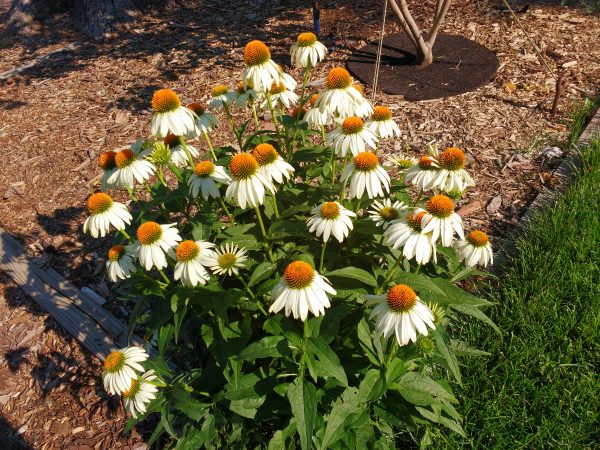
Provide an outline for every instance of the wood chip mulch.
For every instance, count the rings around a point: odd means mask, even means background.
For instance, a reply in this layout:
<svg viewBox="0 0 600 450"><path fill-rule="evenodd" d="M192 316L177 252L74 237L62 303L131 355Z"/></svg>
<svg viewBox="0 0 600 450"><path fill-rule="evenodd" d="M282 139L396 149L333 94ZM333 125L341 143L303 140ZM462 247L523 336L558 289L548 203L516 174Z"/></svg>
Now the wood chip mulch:
<svg viewBox="0 0 600 450"><path fill-rule="evenodd" d="M210 1L170 1L165 8L136 14L111 41L97 45L72 30L68 15L48 19L29 39L0 38L0 73L72 44L74 48L54 53L43 65L30 68L0 85L0 141L3 147L0 168L0 224L23 241L31 253L81 286L87 286L108 297L109 291L102 268L106 243L82 237L85 198L98 187L97 154L121 146L149 133L149 99L156 88L173 87L188 102L208 97L211 86L223 82L235 87L243 72L242 48L250 39L262 39L270 45L274 59L289 68L288 50L298 33L312 29L311 2L274 0L233 1ZM568 133L570 108L586 95L595 96L600 78L600 20L580 7L566 7L536 2L518 19L538 45L553 73L564 70L567 82L557 117L549 115L555 84L518 24L492 0L455 0L442 30L464 36L495 51L501 63L495 81L462 96L416 103L378 93L377 102L390 106L404 134L403 139L386 143L382 151L389 154L405 150L416 157L411 145L423 148L430 140L466 149L470 170L478 184L469 194L461 212L469 227L482 227L498 241L511 229L527 204L549 179L546 174L558 163L540 155L545 146L560 143ZM12 436L36 448L129 448L141 441L135 436L120 437L125 414L119 409L113 413L99 386L100 364L92 360L41 311L35 309L4 277L0 286L0 394L0 436ZM322 40L332 52L329 59L318 68L314 78L324 77L331 67L344 64L352 51L377 38L381 22L381 1L325 1L321 3ZM431 16L431 2L412 1L417 21ZM231 142L227 125L213 138L218 146ZM385 33L400 32L391 15ZM5 20L0 15L0 33Z"/></svg>

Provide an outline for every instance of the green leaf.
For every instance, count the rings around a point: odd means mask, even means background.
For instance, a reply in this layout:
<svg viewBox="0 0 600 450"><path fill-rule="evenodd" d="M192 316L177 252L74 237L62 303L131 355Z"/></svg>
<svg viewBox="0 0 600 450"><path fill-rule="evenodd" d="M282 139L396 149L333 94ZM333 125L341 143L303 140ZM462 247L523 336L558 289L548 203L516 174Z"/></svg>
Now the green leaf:
<svg viewBox="0 0 600 450"><path fill-rule="evenodd" d="M477 349L469 347L465 342L459 340L455 340L451 339L450 342L450 346L453 350L457 356L464 356L468 357L479 356L490 356L491 354L487 352Z"/></svg>
<svg viewBox="0 0 600 450"><path fill-rule="evenodd" d="M262 249L263 245L262 243L256 236L248 234L243 234L227 238L222 244L229 243L235 244L241 247L250 250L258 250Z"/></svg>
<svg viewBox="0 0 600 450"><path fill-rule="evenodd" d="M329 345L320 338L310 337L308 340L308 351L316 355L320 364L317 366L324 372L326 376L331 376L341 382L345 387L349 384L343 367L337 355L329 346Z"/></svg>
<svg viewBox="0 0 600 450"><path fill-rule="evenodd" d="M446 297L446 293L432 281L432 279L426 276L409 272L397 272L393 279L398 283L406 284L419 293L419 295L431 294L437 297L437 296Z"/></svg>
<svg viewBox="0 0 600 450"><path fill-rule="evenodd" d="M251 287L267 278L275 271L276 267L275 265L269 262L263 262L256 267L253 272L248 282L248 286Z"/></svg>
<svg viewBox="0 0 600 450"><path fill-rule="evenodd" d="M440 404L440 399L445 399L456 404L456 398L439 384L431 378L422 374L414 372L408 372L401 378L400 382L392 386L391 388L398 391L407 401L415 405L421 406L436 405Z"/></svg>
<svg viewBox="0 0 600 450"><path fill-rule="evenodd" d="M273 378L266 378L261 374L253 372L246 374L240 375L226 385L226 391L225 398L230 400L229 409L242 417L253 419L256 415L259 409L267 399L267 395L271 393L277 384L277 380Z"/></svg>
<svg viewBox="0 0 600 450"><path fill-rule="evenodd" d="M291 384L288 390L288 397L293 414L296 420L296 426L300 437L301 449L306 450L312 448L312 439L314 427L317 415L317 402L316 389L314 385L305 379L298 379Z"/></svg>
<svg viewBox="0 0 600 450"><path fill-rule="evenodd" d="M209 240L212 232L216 216L212 214L203 216L200 213L197 217L198 220L190 221L192 229L191 233L194 240Z"/></svg>
<svg viewBox="0 0 600 450"><path fill-rule="evenodd" d="M456 432L464 437L465 435L464 431L461 425L457 421L450 419L446 417L441 414L441 407L437 407L433 408L437 411L431 411L425 408L417 406L416 408L419 413L424 417L432 422L441 424Z"/></svg>
<svg viewBox="0 0 600 450"><path fill-rule="evenodd" d="M440 278L435 278L430 280L444 293L445 299L436 299L437 302L442 304L453 305L459 304L463 305L484 306L491 306L493 303L470 294L455 285L447 280Z"/></svg>
<svg viewBox="0 0 600 450"><path fill-rule="evenodd" d="M363 318L359 323L357 329L357 333L359 340L360 345L364 352L366 357L376 366L380 366L383 359L379 356L373 344L372 337L372 332L366 319Z"/></svg>
<svg viewBox="0 0 600 450"><path fill-rule="evenodd" d="M357 400L357 392L356 388L347 388L342 395L344 400L338 400L334 405L330 413L325 420L326 427L321 444L320 449L324 450L343 437L346 431L347 426L351 421L351 416L362 412L363 406Z"/></svg>
<svg viewBox="0 0 600 450"><path fill-rule="evenodd" d="M327 278L332 277L348 278L357 280L364 284L375 287L377 286L377 282L373 276L368 272L362 269L350 266L330 272L326 274Z"/></svg>
<svg viewBox="0 0 600 450"><path fill-rule="evenodd" d="M462 379L461 375L460 370L456 356L453 351L449 349L444 338L444 336L439 329L434 335L434 336L438 351L446 361L447 364L454 377L460 386L462 387Z"/></svg>
<svg viewBox="0 0 600 450"><path fill-rule="evenodd" d="M502 334L500 330L494 322L484 313L475 305L457 304L452 304L451 307L455 310L462 313L476 318L491 326L498 334Z"/></svg>
<svg viewBox="0 0 600 450"><path fill-rule="evenodd" d="M245 360L252 361L259 358L285 356L290 354L291 350L289 342L284 338L280 336L267 336L258 341L252 343L241 352L238 357L241 360Z"/></svg>
<svg viewBox="0 0 600 450"><path fill-rule="evenodd" d="M194 421L199 421L207 408L211 405L197 400L192 396L192 394L181 385L177 383L171 390L168 396L169 403L174 408L182 412Z"/></svg>
<svg viewBox="0 0 600 450"><path fill-rule="evenodd" d="M405 374L407 370L405 362L398 358L394 358L391 362L386 368L386 383L389 384L395 383L401 376Z"/></svg>
<svg viewBox="0 0 600 450"><path fill-rule="evenodd" d="M385 380L380 371L376 369L369 369L365 375L359 386L359 400L363 402L377 401L382 396L385 391Z"/></svg>
<svg viewBox="0 0 600 450"><path fill-rule="evenodd" d="M256 228L255 222L250 224L237 224L226 229L223 234L228 237L241 236L239 235L249 234L248 232Z"/></svg>
<svg viewBox="0 0 600 450"><path fill-rule="evenodd" d="M277 240L295 237L309 237L311 236L304 222L291 220L287 219L288 220L279 220L271 225L267 233L270 240Z"/></svg>

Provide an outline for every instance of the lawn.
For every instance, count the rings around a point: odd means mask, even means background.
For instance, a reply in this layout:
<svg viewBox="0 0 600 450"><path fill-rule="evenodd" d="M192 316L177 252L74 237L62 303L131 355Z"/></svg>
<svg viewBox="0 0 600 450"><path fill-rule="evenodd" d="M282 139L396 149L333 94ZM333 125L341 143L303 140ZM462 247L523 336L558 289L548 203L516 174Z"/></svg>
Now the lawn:
<svg viewBox="0 0 600 450"><path fill-rule="evenodd" d="M517 239L515 252L505 267L505 271L489 295L498 305L490 314L502 331L502 337L478 321L467 324L463 330L465 340L476 344L491 355L466 360L464 369L465 389L460 392L465 418L466 439L450 433L435 439L435 448L525 449L560 448L579 449L594 448L600 426L598 418L599 388L597 371L600 353L600 199L600 136L592 144L582 150L584 163L573 186L559 200L557 205L534 216Z"/></svg>

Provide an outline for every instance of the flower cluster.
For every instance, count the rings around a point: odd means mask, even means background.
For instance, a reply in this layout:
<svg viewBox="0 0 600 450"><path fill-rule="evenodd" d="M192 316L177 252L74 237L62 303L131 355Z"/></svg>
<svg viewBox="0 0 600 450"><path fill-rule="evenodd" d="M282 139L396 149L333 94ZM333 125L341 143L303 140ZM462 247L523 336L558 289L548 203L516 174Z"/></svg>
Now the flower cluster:
<svg viewBox="0 0 600 450"><path fill-rule="evenodd" d="M317 387L307 387L307 370L316 385L324 378L322 399L349 398L339 392L368 375L404 360L387 377L435 372L423 367L449 357L444 369L455 365L444 326L455 317L445 312L463 300L450 280L457 272L472 273L472 267L494 263L488 236L480 229L466 233L455 205L474 182L466 170L465 152L454 146L440 152L433 144L419 160L397 155L382 163L381 147L384 140L403 137L389 106L371 105L345 68L332 68L317 92L310 92L311 71L328 53L313 33L302 33L291 49L291 65L304 71L301 85L272 60L269 48L262 41L250 41L243 50L245 69L236 90L222 83L212 88L209 99L184 103L173 89L157 90L150 101L152 110L151 135L125 148L103 152L97 161L103 172L101 190L89 196L83 231L98 239L117 231L106 259L107 278L123 287L137 303L130 323L145 328L157 357L133 346L109 354L103 376L106 392L121 395L134 418L154 399L161 405L164 424L170 424L171 411L177 411L178 429L189 430L184 421L232 414L253 419L259 409L289 396L292 414L296 409L294 389L301 383L304 395ZM213 146L211 136L224 122L231 130L236 141L221 147ZM232 448L231 436L216 431L214 421L201 432L211 433L220 448ZM283 387L251 389L254 385L297 374L295 384L281 382ZM437 351L437 359L415 357ZM147 360L153 369L145 372L141 363ZM394 390L395 380L380 383ZM273 419L277 427L284 427L283 420ZM273 122L266 128L259 117ZM273 410L263 417L278 417ZM128 195L128 203L116 202ZM395 168L402 176L393 178Z"/></svg>
<svg viewBox="0 0 600 450"><path fill-rule="evenodd" d="M104 362L104 371L102 376L105 389L108 393L115 395L121 395L124 400L126 410L136 417L138 412L143 413L146 411L146 405L154 399L158 390L157 385L157 377L153 370L145 371L143 367L140 363L148 359L149 356L144 349L137 347L127 347L112 352L107 356Z"/></svg>

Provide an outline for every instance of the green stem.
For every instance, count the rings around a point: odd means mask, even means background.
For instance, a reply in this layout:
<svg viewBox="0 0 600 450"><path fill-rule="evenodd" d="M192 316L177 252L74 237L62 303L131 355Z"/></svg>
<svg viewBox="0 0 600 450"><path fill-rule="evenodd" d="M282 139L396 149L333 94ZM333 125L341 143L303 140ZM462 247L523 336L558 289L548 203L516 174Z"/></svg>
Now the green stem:
<svg viewBox="0 0 600 450"><path fill-rule="evenodd" d="M144 181L143 184L146 189L149 193L152 199L153 196L152 191L152 190L148 183L146 182L148 181Z"/></svg>
<svg viewBox="0 0 600 450"><path fill-rule="evenodd" d="M163 271L164 270L158 270L158 271L161 275L165 281L167 285L170 284L170 281Z"/></svg>
<svg viewBox="0 0 600 450"><path fill-rule="evenodd" d="M381 286L380 286L377 291L377 295L384 291L391 279L395 270L398 266L400 262L402 256L400 255L390 269L389 268L388 274L385 279Z"/></svg>
<svg viewBox="0 0 600 450"><path fill-rule="evenodd" d="M180 135L179 140L180 144L182 145L186 154L192 170L193 170L195 166L192 155L191 154L188 148L184 138L181 136Z"/></svg>
<svg viewBox="0 0 600 450"><path fill-rule="evenodd" d="M134 202L139 203L138 199L133 189L129 187L126 187L127 190L130 197Z"/></svg>
<svg viewBox="0 0 600 450"><path fill-rule="evenodd" d="M358 218L358 213L360 209L362 197L358 198L358 201L356 206L355 213L357 216Z"/></svg>
<svg viewBox="0 0 600 450"><path fill-rule="evenodd" d="M229 108L225 102L223 102L223 106L224 110L225 111L233 131L239 146L240 151L242 150L242 146L241 137L238 133L237 131L237 127L234 119L229 109Z"/></svg>
<svg viewBox="0 0 600 450"><path fill-rule="evenodd" d="M274 210L275 216L277 218L281 217L280 216L279 212L275 195L273 195L272 198L272 202Z"/></svg>
<svg viewBox="0 0 600 450"><path fill-rule="evenodd" d="M301 90L299 102L298 111L296 116L294 132L291 139L291 145L290 154L288 158L290 160L293 153L296 142L296 137L299 127L300 118L302 117L303 107L306 102L305 98L304 98L308 82L310 75L310 66L305 68L304 73L303 81Z"/></svg>
<svg viewBox="0 0 600 450"><path fill-rule="evenodd" d="M306 364L305 357L307 350L308 327L308 319L309 321L308 317L304 322L302 347L302 353L300 363L299 378L304 379L305 374L305 370Z"/></svg>
<svg viewBox="0 0 600 450"><path fill-rule="evenodd" d="M227 207L222 198L222 197L219 196L219 202L221 206L224 210L229 219L231 225L234 225L235 222L233 217L231 213L229 211Z"/></svg>
<svg viewBox="0 0 600 450"><path fill-rule="evenodd" d="M391 361L396 354L397 348L397 343L396 339L392 337L392 339L390 343L390 346L388 350L388 354L386 358L385 365L384 367L389 367Z"/></svg>
<svg viewBox="0 0 600 450"><path fill-rule="evenodd" d="M323 245L322 246L320 257L319 269L319 273L322 273L323 269L324 257L327 241L324 241Z"/></svg>
<svg viewBox="0 0 600 450"><path fill-rule="evenodd" d="M211 152L212 156L215 162L217 160L211 140L207 132L205 131L204 130L203 134L206 142Z"/></svg>
<svg viewBox="0 0 600 450"><path fill-rule="evenodd" d="M413 204L414 207L416 207L421 199L423 195L423 190L420 190L420 191L414 203Z"/></svg>
<svg viewBox="0 0 600 450"><path fill-rule="evenodd" d="M255 300L258 307L263 314L268 317L268 314L256 296L252 291L248 285L239 274L236 274L237 278L242 284L245 288L246 290L253 300Z"/></svg>
<svg viewBox="0 0 600 450"><path fill-rule="evenodd" d="M270 93L267 91L265 94L268 106L271 113L277 137L280 144L281 144L281 137L278 120L277 120L274 108L272 102Z"/></svg>
<svg viewBox="0 0 600 450"><path fill-rule="evenodd" d="M159 180L164 187L168 187L164 178L163 167L164 166L160 165L158 167L157 176Z"/></svg>
<svg viewBox="0 0 600 450"><path fill-rule="evenodd" d="M347 183L350 177L348 177L344 180L340 193L340 199L343 200L345 199ZM348 162L348 155L346 155L346 157L344 159L344 168L347 166Z"/></svg>
<svg viewBox="0 0 600 450"><path fill-rule="evenodd" d="M260 210L258 206L256 206L255 209L259 223L261 231L265 246L266 246L269 258L272 263L275 263L275 260L273 256L270 244L268 240L267 235L262 217Z"/></svg>
<svg viewBox="0 0 600 450"><path fill-rule="evenodd" d="M257 130L255 131L260 131L260 124L257 113L255 101L251 103L252 107L253 117L254 118Z"/></svg>
<svg viewBox="0 0 600 450"><path fill-rule="evenodd" d="M133 242L133 240L127 232L123 229L119 230L119 231L125 238L131 242Z"/></svg>

